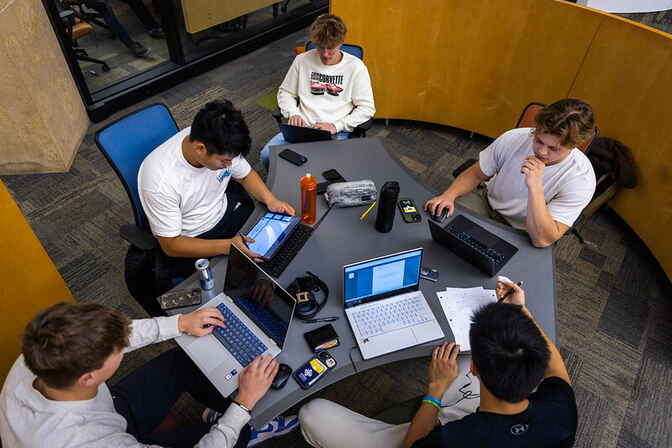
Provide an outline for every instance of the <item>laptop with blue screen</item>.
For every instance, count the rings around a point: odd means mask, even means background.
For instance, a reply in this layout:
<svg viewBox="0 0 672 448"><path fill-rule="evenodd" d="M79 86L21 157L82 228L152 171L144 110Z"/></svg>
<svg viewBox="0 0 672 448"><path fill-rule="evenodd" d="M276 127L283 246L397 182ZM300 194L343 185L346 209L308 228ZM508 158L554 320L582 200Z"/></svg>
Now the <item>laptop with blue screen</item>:
<svg viewBox="0 0 672 448"><path fill-rule="evenodd" d="M223 396L228 396L238 388L238 373L258 355L264 356L271 354L276 358L283 348L292 319L296 302L287 292L235 246L231 245L223 292L200 307L217 307L224 317L224 325L215 327L212 334L199 338L184 334L177 339L178 343L207 376Z"/></svg>
<svg viewBox="0 0 672 448"><path fill-rule="evenodd" d="M444 334L419 287L420 271L423 249L418 248L344 266L344 302L345 312L360 349L363 358L367 359L442 338Z"/></svg>

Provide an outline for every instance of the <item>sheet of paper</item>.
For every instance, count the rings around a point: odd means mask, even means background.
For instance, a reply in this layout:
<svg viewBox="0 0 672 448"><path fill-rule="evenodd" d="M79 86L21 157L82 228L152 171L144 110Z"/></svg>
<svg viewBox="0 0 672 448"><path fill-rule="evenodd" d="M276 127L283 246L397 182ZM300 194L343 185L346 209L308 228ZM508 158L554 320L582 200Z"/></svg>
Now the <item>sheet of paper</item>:
<svg viewBox="0 0 672 448"><path fill-rule="evenodd" d="M465 351L470 350L469 335L472 314L481 307L496 300L495 290L486 290L481 287L476 287L472 288L446 288L446 291L438 291L437 295L455 338L455 342L460 345L460 350Z"/></svg>

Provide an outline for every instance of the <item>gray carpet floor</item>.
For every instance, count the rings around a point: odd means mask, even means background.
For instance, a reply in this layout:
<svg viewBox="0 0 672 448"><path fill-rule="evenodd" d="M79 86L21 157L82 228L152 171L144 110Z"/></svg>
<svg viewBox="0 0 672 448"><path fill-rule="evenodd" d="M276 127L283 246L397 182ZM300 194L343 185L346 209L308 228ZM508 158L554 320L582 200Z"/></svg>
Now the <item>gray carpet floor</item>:
<svg viewBox="0 0 672 448"><path fill-rule="evenodd" d="M672 447L671 391L666 386L672 382L672 305L668 279L639 239L615 214L608 211L586 220L581 232L586 241L583 245L573 236L564 237L556 246L556 283L559 336L558 343L574 384L580 416L576 447ZM104 303L137 318L146 316L128 293L123 279L123 261L128 244L118 236L119 226L133 221L131 209L123 187L95 145L93 138L96 131L128 110L90 128L68 173L1 177L78 301ZM194 114L205 102L217 98L229 98L243 111L253 134L253 147L249 159L256 171L262 171L257 154L278 129L269 112L255 101L276 90L293 58L294 47L306 42L306 30L301 31L144 101L137 107L161 100L170 107L180 127L188 126ZM438 192L450 185L452 169L488 145L491 139L443 126L415 122L391 120L389 125L377 120L369 135L381 137L403 163ZM371 416L393 404L424 392L428 359L417 359L370 370L336 383L317 394ZM171 341L131 353L126 357L113 381L158 353L174 345ZM196 406L187 396L177 404L176 414L184 421L196 418ZM285 437L268 442L265 447L307 446L297 431Z"/></svg>

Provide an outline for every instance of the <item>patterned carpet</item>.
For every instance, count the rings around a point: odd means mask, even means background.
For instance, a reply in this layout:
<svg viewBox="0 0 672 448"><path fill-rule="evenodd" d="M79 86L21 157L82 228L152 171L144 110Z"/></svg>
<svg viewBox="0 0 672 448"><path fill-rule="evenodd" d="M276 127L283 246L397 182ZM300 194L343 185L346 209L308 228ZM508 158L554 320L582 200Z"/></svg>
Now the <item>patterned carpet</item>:
<svg viewBox="0 0 672 448"><path fill-rule="evenodd" d="M580 416L576 447L672 447L671 391L665 385L672 383L672 307L669 281L643 244L615 214L607 211L588 219L580 232L586 241L582 246L574 236L564 237L556 246L556 279L559 345L575 388ZM123 278L123 260L127 245L118 235L120 225L134 221L124 189L94 144L93 134L106 123L92 124L68 174L6 176L2 178L77 300L103 302L134 317L144 317L144 312L127 293ZM188 126L195 112L209 99L229 98L243 111L253 134L253 148L249 160L259 172L258 152L278 129L268 110L256 102L277 88L293 58L294 46L305 43L305 29L263 48L154 97L137 106L162 101L170 107L180 127ZM491 139L444 126L393 120L388 125L377 120L369 135L381 137L405 165L438 191L450 184L452 169L488 145ZM393 404L423 393L427 376L426 358L392 364L364 372L335 384L316 394L346 405L371 416ZM173 346L172 341L128 354L114 381L157 353ZM197 407L188 397L178 403L177 416L185 421L195 418ZM297 432L264 445L271 447L307 446Z"/></svg>

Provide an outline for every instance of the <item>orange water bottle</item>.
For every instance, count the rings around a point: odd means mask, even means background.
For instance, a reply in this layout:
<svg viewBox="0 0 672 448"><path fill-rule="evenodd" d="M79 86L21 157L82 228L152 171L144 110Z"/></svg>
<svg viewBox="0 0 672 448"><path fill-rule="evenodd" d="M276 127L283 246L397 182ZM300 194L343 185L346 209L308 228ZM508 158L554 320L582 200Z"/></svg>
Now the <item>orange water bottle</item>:
<svg viewBox="0 0 672 448"><path fill-rule="evenodd" d="M311 225L316 221L316 190L317 182L315 177L308 173L302 177L300 182L301 192L301 219L304 224Z"/></svg>

